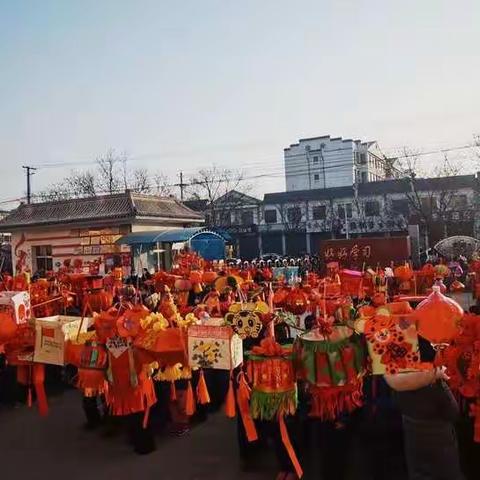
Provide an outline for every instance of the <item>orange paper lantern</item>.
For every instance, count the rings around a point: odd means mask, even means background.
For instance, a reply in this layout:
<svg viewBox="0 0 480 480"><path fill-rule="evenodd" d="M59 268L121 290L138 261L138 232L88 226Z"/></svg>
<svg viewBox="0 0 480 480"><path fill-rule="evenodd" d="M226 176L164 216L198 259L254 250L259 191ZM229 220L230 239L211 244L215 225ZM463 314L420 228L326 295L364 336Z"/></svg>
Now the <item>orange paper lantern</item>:
<svg viewBox="0 0 480 480"><path fill-rule="evenodd" d="M458 303L442 294L438 286L434 286L431 294L417 306L414 315L417 322L418 333L433 344L448 344L457 334L459 330L459 323L464 313L462 308Z"/></svg>
<svg viewBox="0 0 480 480"><path fill-rule="evenodd" d="M394 276L400 280L401 282L405 282L409 280L413 277L413 272L410 267L409 265L405 264L406 265L399 266L395 268L394 272Z"/></svg>

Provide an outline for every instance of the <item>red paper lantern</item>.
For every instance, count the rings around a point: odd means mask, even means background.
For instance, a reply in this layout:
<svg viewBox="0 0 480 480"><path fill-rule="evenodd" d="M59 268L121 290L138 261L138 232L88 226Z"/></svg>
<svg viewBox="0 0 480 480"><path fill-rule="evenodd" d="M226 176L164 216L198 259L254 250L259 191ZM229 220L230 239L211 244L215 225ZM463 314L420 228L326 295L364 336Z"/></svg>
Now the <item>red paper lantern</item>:
<svg viewBox="0 0 480 480"><path fill-rule="evenodd" d="M418 333L433 344L448 344L457 334L459 330L459 323L464 313L462 308L458 303L442 294L438 286L434 286L433 291L427 298L418 305L415 311L414 316L417 322Z"/></svg>
<svg viewBox="0 0 480 480"><path fill-rule="evenodd" d="M117 322L117 326L118 332L121 337L135 337L138 333L140 329L140 321L149 315L150 311L144 305L140 304L136 304L131 308L126 310L124 314L120 316Z"/></svg>
<svg viewBox="0 0 480 480"><path fill-rule="evenodd" d="M296 315L300 315L306 312L309 302L307 295L303 291L299 289L295 289L290 291L286 297L285 302L285 309Z"/></svg>
<svg viewBox="0 0 480 480"><path fill-rule="evenodd" d="M216 280L218 275L217 274L215 271L205 271L204 273L203 271L202 279L204 283L212 283Z"/></svg>
<svg viewBox="0 0 480 480"><path fill-rule="evenodd" d="M202 283L203 277L202 272L200 271L191 271L189 277L190 282L194 284L201 283Z"/></svg>
<svg viewBox="0 0 480 480"><path fill-rule="evenodd" d="M289 293L289 290L285 288L280 288L275 291L273 298L273 301L274 305L278 307L283 306Z"/></svg>
<svg viewBox="0 0 480 480"><path fill-rule="evenodd" d="M396 267L394 271L394 276L400 280L401 282L405 282L409 280L413 277L413 272L410 267L409 265L403 265Z"/></svg>
<svg viewBox="0 0 480 480"><path fill-rule="evenodd" d="M86 294L83 301L83 307L88 304L93 312L101 312L102 310L106 310L112 306L113 299L113 295L109 292L102 289L98 289Z"/></svg>
<svg viewBox="0 0 480 480"><path fill-rule="evenodd" d="M192 286L192 282L190 280L182 278L175 280L175 289L179 291L187 291L191 290Z"/></svg>

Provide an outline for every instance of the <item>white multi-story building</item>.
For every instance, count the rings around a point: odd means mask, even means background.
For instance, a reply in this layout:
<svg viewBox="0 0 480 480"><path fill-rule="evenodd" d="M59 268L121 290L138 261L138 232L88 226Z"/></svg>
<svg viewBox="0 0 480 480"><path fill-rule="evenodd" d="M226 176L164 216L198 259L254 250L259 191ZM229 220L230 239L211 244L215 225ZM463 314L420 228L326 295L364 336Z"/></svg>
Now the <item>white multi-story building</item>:
<svg viewBox="0 0 480 480"><path fill-rule="evenodd" d="M363 183L382 180L388 178L389 174L386 159L379 148L377 142L363 142L359 140L343 139L339 137L333 138L328 135L318 137L301 139L297 142L284 149L284 158L286 185L286 191L308 190L346 186L350 186L356 183Z"/></svg>

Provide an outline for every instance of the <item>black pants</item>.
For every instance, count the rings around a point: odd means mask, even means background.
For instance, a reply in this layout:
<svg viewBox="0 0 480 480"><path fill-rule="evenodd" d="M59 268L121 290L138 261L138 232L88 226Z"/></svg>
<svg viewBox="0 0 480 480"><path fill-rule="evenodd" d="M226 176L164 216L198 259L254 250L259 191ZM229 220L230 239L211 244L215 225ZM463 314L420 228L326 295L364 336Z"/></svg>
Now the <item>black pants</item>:
<svg viewBox="0 0 480 480"><path fill-rule="evenodd" d="M409 473L409 480L465 480L460 468L455 430L452 423L445 421L439 421L417 420L403 415L406 455Z"/></svg>
<svg viewBox="0 0 480 480"><path fill-rule="evenodd" d="M155 441L152 429L150 425L147 425L147 428L143 428L144 411L125 416L128 436L136 454L149 454L155 450Z"/></svg>

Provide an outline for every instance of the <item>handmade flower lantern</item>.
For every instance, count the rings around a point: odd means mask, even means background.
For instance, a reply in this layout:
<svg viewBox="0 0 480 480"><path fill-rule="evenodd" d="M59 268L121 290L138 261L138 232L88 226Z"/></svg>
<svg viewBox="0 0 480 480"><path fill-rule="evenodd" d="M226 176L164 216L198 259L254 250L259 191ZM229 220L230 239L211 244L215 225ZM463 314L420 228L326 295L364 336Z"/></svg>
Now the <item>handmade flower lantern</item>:
<svg viewBox="0 0 480 480"><path fill-rule="evenodd" d="M435 346L445 344L449 344L459 332L459 323L464 313L462 308L458 303L442 294L438 286L434 286L431 294L417 306L414 314L417 322L418 333L431 342Z"/></svg>
<svg viewBox="0 0 480 480"><path fill-rule="evenodd" d="M278 418L282 440L298 477L302 477L303 472L289 438L284 419L285 415L294 415L297 408L297 389L293 361L292 350L277 343L273 337L267 337L261 341L260 345L254 347L248 357L248 375L252 385L250 403L250 412L253 419L272 421Z"/></svg>
<svg viewBox="0 0 480 480"><path fill-rule="evenodd" d="M447 373L450 378L449 383L450 388L470 402L470 413L474 419L474 441L480 444L480 316L468 314L465 314L462 319L460 332L453 343L443 350L442 355L442 361L447 367Z"/></svg>
<svg viewBox="0 0 480 480"><path fill-rule="evenodd" d="M418 367L420 359L418 348L418 337L412 310L408 302L397 302L379 307L374 316L367 319L363 329L366 339L371 362L372 371L373 375L392 374Z"/></svg>
<svg viewBox="0 0 480 480"><path fill-rule="evenodd" d="M17 381L28 388L28 405L32 406L32 387L36 393L38 412L43 416L48 414L48 407L47 398L44 386L45 372L43 364L33 362L35 339L35 331L33 327L27 324L23 324L18 326L15 337L7 342L4 347L7 360L9 364L17 367Z"/></svg>
<svg viewBox="0 0 480 480"><path fill-rule="evenodd" d="M336 326L323 322L320 327L298 337L295 344L295 361L297 369L297 376L306 382L308 392L311 397L311 407L309 415L324 420L334 420L342 413L352 411L361 405L361 378L364 372L365 353L357 335L352 335L352 331L347 326Z"/></svg>
<svg viewBox="0 0 480 480"><path fill-rule="evenodd" d="M104 393L106 388L106 372L108 360L105 343L99 342L95 332L85 332L67 342L65 348L65 362L73 365L78 368L78 375L76 387L84 391L87 396L92 396L100 393Z"/></svg>

